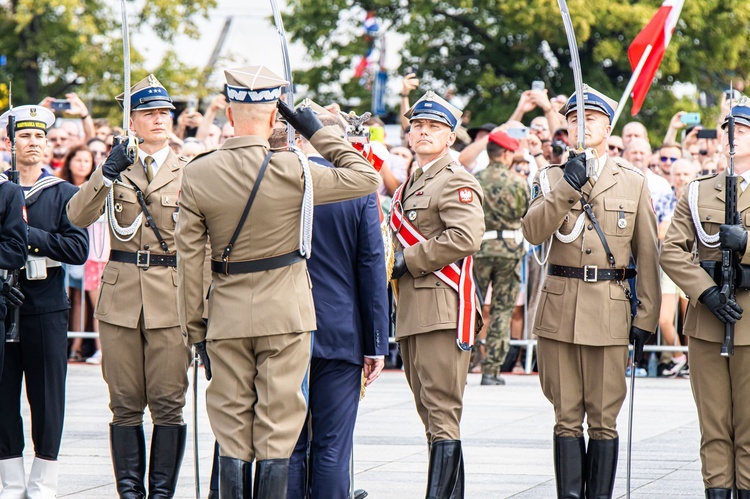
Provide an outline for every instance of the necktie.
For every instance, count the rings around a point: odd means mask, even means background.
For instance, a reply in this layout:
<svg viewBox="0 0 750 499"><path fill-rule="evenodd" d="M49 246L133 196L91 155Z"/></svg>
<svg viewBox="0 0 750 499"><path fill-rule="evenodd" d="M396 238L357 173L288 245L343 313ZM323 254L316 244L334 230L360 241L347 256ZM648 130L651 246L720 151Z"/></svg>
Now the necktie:
<svg viewBox="0 0 750 499"><path fill-rule="evenodd" d="M411 185L413 186L423 173L423 171L421 167L417 167L414 171L413 173Z"/></svg>
<svg viewBox="0 0 750 499"><path fill-rule="evenodd" d="M146 156L144 164L146 165L144 167L148 182L150 183L153 179L154 174L153 170L153 166L154 158L150 156Z"/></svg>

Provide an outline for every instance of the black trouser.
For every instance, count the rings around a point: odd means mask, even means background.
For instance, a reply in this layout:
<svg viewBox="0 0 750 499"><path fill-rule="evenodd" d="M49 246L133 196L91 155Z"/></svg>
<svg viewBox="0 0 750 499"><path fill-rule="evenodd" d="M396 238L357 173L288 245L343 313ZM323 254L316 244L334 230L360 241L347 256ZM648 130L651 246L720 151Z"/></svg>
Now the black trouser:
<svg viewBox="0 0 750 499"><path fill-rule="evenodd" d="M0 391L0 460L21 456L24 448L24 435L21 414L21 389L24 376L31 415L31 433L36 456L50 460L57 460L62 436L65 401L65 388L67 368L67 344L68 310L43 314L20 315L20 343L5 343L5 352Z"/></svg>

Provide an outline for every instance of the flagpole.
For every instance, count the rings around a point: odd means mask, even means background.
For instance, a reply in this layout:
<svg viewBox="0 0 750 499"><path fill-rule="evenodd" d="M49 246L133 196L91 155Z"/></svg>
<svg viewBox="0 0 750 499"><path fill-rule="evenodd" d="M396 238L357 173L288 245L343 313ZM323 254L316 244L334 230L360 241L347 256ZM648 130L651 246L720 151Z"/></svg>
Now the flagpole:
<svg viewBox="0 0 750 499"><path fill-rule="evenodd" d="M636 67L633 72L629 82L618 104L617 109L613 118L611 128L614 129L623 109L625 104L630 96L633 88L653 48L651 44L646 46L646 47Z"/></svg>

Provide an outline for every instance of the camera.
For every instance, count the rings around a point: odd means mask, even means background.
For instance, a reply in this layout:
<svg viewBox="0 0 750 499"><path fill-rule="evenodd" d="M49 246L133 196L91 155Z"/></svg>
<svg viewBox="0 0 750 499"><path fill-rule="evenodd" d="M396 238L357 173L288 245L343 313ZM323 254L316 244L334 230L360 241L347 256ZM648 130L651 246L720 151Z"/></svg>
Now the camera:
<svg viewBox="0 0 750 499"><path fill-rule="evenodd" d="M680 118L682 122L687 125L698 125L701 121L701 117L700 113L694 113L690 112L688 113L684 113Z"/></svg>
<svg viewBox="0 0 750 499"><path fill-rule="evenodd" d="M50 107L52 111L66 111L71 109L71 102L66 99L55 99L50 103Z"/></svg>
<svg viewBox="0 0 750 499"><path fill-rule="evenodd" d="M717 130L713 129L702 129L698 131L697 136L698 139L717 139Z"/></svg>
<svg viewBox="0 0 750 499"><path fill-rule="evenodd" d="M529 132L529 128L524 126L525 127L519 127L509 128L507 132L508 136L517 139L527 139Z"/></svg>
<svg viewBox="0 0 750 499"><path fill-rule="evenodd" d="M551 142L552 155L559 157L563 155L566 150L568 146L566 143L560 140L555 140Z"/></svg>

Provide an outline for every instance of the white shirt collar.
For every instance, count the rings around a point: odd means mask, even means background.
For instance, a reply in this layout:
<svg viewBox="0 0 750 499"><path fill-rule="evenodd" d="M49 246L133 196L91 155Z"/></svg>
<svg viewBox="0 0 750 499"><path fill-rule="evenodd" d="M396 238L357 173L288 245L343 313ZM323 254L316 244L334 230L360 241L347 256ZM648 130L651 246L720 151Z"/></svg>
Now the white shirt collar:
<svg viewBox="0 0 750 499"><path fill-rule="evenodd" d="M598 157L598 163L597 172L595 176L595 181L598 181L598 177L599 178L608 159L608 155L606 153L605 155Z"/></svg>
<svg viewBox="0 0 750 499"><path fill-rule="evenodd" d="M139 149L139 158L141 163L145 165L145 161L146 157L150 156L155 160L152 164L152 168L155 173L162 164L165 163L170 151L169 145L165 146L165 147L153 154L146 154L144 150Z"/></svg>

